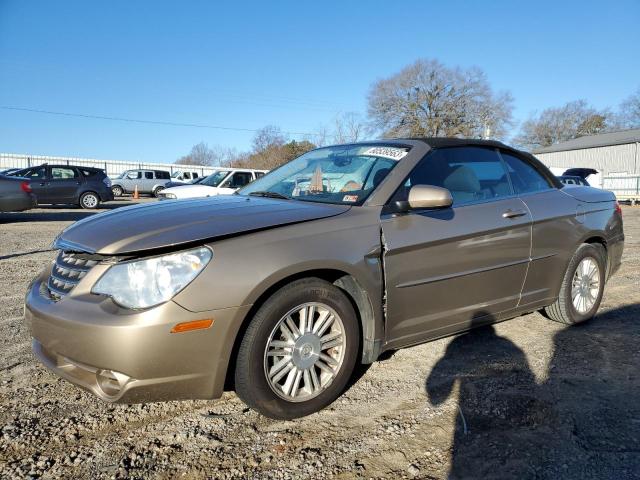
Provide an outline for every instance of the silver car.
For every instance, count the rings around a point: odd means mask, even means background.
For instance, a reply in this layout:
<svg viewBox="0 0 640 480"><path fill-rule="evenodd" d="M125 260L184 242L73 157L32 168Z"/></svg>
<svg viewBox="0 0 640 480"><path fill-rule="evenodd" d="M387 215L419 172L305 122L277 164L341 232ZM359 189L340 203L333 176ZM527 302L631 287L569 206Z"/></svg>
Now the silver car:
<svg viewBox="0 0 640 480"><path fill-rule="evenodd" d="M25 317L32 330L34 353L50 370L109 402L136 402L219 397L226 386L234 388L241 399L268 417L288 419L310 414L330 404L342 393L357 363L372 364L383 352L420 343L539 310L550 319L570 325L591 319L598 310L606 281L620 266L624 240L621 211L612 193L588 187L565 187L533 156L497 142L454 139L400 139L328 147L314 150L265 175L233 195L134 206L91 217L66 228L55 242L58 258L35 279L26 295Z"/></svg>
<svg viewBox="0 0 640 480"><path fill-rule="evenodd" d="M164 189L165 185L171 181L171 177L169 171L157 170L139 169L137 170L128 170L124 172L112 181L111 189L114 196L121 196L126 193L134 193L137 187L138 193L156 196Z"/></svg>

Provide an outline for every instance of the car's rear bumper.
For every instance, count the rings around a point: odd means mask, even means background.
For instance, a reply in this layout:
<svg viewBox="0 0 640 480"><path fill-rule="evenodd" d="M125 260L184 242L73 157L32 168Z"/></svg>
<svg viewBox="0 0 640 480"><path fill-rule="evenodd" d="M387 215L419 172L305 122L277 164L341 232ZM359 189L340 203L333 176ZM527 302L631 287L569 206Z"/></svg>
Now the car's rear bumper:
<svg viewBox="0 0 640 480"><path fill-rule="evenodd" d="M16 212L28 210L37 206L37 200L35 194L29 194L25 193L23 194L7 197L2 198L2 201L0 201L0 211L7 212Z"/></svg>
<svg viewBox="0 0 640 480"><path fill-rule="evenodd" d="M612 275L617 272L621 265L623 252L624 248L624 234L620 234L620 235L614 238L608 240L607 244L608 262L608 277Z"/></svg>
<svg viewBox="0 0 640 480"><path fill-rule="evenodd" d="M111 190L112 189L108 189L104 191L99 193L100 199L103 202L112 201L114 200L114 196Z"/></svg>
<svg viewBox="0 0 640 480"><path fill-rule="evenodd" d="M98 396L105 401L127 403L187 399L209 399L218 397L223 393L228 363L237 331L249 307L238 307L200 312L191 312L172 302L142 311L126 311L118 307L109 299L94 295L68 296L55 303L49 299L43 282L47 275L42 275L30 286L25 305L25 321L31 327L34 354L43 364L58 375ZM211 328L180 333L170 333L175 324L208 318L214 319Z"/></svg>

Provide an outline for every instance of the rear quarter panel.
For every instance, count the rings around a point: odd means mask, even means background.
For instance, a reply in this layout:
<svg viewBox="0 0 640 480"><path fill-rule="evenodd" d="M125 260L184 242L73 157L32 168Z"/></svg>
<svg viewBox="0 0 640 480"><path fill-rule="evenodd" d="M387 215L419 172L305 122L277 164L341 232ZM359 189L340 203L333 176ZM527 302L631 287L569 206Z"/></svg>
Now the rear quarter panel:
<svg viewBox="0 0 640 480"><path fill-rule="evenodd" d="M525 306L530 304L538 306L542 303L550 305L557 297L568 263L580 244L588 240L600 239L608 245L621 231L621 224L615 220L615 201L608 196L600 197L605 201L585 202L573 197L561 189L522 196L533 216L531 261L527 275L520 305ZM588 197L594 200L598 197Z"/></svg>

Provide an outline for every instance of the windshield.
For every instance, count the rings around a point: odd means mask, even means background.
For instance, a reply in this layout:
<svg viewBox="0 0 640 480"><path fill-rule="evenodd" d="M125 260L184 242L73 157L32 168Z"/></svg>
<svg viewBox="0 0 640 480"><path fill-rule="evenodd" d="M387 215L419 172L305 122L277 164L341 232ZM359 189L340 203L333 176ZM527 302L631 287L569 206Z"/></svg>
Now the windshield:
<svg viewBox="0 0 640 480"><path fill-rule="evenodd" d="M242 195L271 193L299 200L340 204L361 204L386 176L389 172L408 152L409 148L386 145L365 145L359 144L328 147L310 151L260 178L237 192Z"/></svg>
<svg viewBox="0 0 640 480"><path fill-rule="evenodd" d="M229 171L218 171L208 176L197 184L204 185L213 187L217 187L224 179L229 173Z"/></svg>

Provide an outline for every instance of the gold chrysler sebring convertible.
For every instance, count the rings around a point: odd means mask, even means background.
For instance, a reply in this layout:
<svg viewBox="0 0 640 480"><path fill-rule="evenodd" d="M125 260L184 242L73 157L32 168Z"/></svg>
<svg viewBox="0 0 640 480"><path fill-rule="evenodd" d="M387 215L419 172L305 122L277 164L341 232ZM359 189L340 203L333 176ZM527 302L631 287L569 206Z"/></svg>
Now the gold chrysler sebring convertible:
<svg viewBox="0 0 640 480"><path fill-rule="evenodd" d="M592 318L599 308L606 280L619 268L624 240L621 212L613 193L583 186L564 186L533 156L493 141L429 138L389 140L318 148L278 168L230 196L171 201L125 208L97 215L71 225L54 242L58 258L31 283L26 299L25 317L32 330L34 353L50 370L109 402L138 402L219 397L227 386L250 406L271 418L289 419L314 413L334 401L343 391L357 363L371 364L385 351L410 346L538 310L550 319L572 325Z"/></svg>

